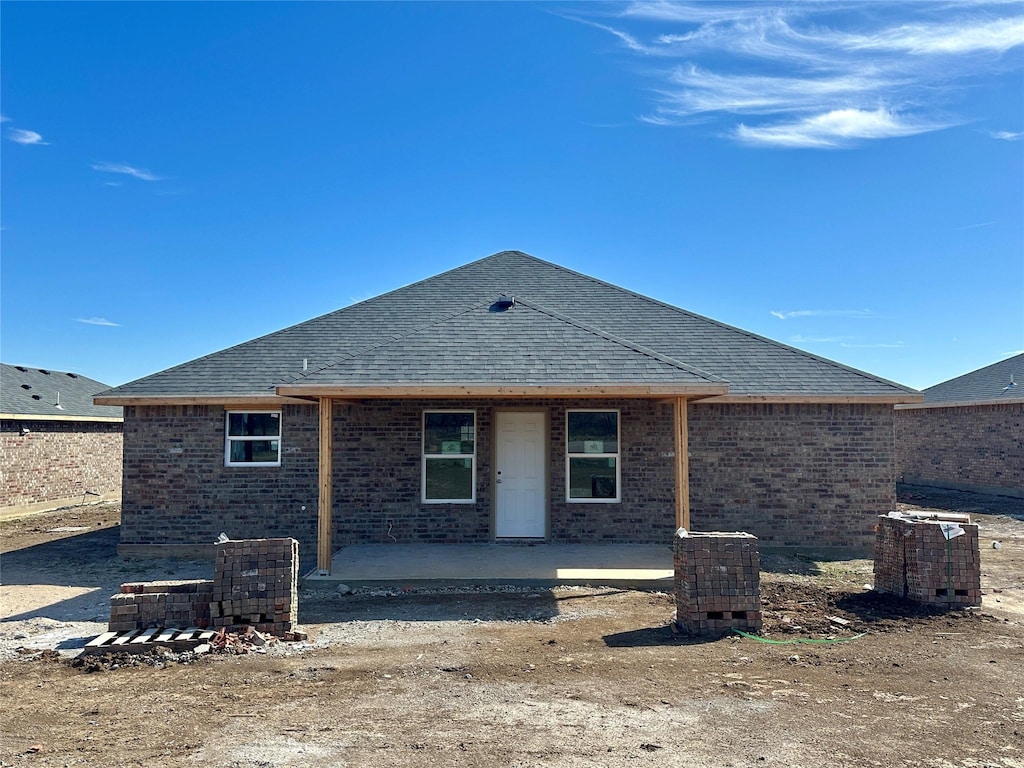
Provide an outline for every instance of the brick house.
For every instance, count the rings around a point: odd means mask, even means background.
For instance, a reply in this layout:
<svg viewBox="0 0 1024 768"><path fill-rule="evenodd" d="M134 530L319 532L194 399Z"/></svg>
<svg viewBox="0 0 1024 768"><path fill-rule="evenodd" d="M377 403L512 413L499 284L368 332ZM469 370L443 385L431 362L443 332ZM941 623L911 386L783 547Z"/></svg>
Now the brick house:
<svg viewBox="0 0 1024 768"><path fill-rule="evenodd" d="M750 531L767 545L867 552L876 515L894 508L893 404L919 401L912 390L529 256L509 250L357 304L102 393L95 402L125 406L125 469L121 553L177 553L211 541L223 530L233 537L290 535L316 550L318 569L327 571L333 549L352 543L537 541L669 543L676 527Z"/></svg>
<svg viewBox="0 0 1024 768"><path fill-rule="evenodd" d="M1020 354L925 389L923 403L898 405L896 413L896 435L898 476L901 481L912 484L1024 498L1024 354Z"/></svg>
<svg viewBox="0 0 1024 768"><path fill-rule="evenodd" d="M75 373L0 364L0 472L3 478L0 488L0 514L39 511L92 501L115 499L121 495L123 410L119 407L93 404L92 396L109 386Z"/></svg>

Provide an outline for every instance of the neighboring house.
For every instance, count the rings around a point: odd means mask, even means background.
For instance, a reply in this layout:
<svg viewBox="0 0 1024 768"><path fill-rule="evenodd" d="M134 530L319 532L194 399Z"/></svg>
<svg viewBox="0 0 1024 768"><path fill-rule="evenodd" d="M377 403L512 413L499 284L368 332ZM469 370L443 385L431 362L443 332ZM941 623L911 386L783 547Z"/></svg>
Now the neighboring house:
<svg viewBox="0 0 1024 768"><path fill-rule="evenodd" d="M752 531L766 544L820 550L869 551L876 516L894 508L893 404L920 401L913 390L515 251L503 252L403 288L102 393L96 403L125 405L125 468L121 547L123 554L176 554L213 541L222 530L232 537L291 535L316 550L318 567L327 571L333 549L355 542L488 542L505 539L568 542L670 542L675 528Z"/></svg>
<svg viewBox="0 0 1024 768"><path fill-rule="evenodd" d="M109 386L75 373L4 364L0 366L0 514L45 510L92 501L115 499L120 496L122 471L122 408L93 404L93 395Z"/></svg>
<svg viewBox="0 0 1024 768"><path fill-rule="evenodd" d="M898 478L904 483L1002 495L1024 497L1024 353L924 389L924 403L898 406L896 416Z"/></svg>

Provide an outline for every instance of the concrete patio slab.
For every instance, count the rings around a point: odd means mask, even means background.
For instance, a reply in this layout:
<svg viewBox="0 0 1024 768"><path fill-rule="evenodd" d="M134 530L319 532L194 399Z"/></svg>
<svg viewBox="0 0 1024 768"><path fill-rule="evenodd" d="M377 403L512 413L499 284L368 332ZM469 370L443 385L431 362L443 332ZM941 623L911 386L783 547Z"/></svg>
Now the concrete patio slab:
<svg viewBox="0 0 1024 768"><path fill-rule="evenodd" d="M581 545L544 543L528 544L369 544L348 546L336 553L332 559L330 576L320 575L315 571L306 576L306 581L344 583L350 586L438 584L507 584L554 585L562 584L642 587L670 590L673 576L673 555L670 547L658 545Z"/></svg>

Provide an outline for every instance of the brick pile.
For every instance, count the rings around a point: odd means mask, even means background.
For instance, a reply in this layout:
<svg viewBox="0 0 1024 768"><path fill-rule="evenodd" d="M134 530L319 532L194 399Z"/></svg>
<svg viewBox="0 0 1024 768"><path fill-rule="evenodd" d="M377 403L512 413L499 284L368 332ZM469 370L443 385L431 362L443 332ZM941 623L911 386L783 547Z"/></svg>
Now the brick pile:
<svg viewBox="0 0 1024 768"><path fill-rule="evenodd" d="M289 538L228 541L218 545L216 554L213 593L210 609L212 626L217 627L240 625L252 625L259 631L280 634L293 631L297 622L298 602L297 582L299 562L297 540Z"/></svg>
<svg viewBox="0 0 1024 768"><path fill-rule="evenodd" d="M154 581L121 584L121 591L110 598L109 632L122 632L153 628L195 628L248 626L258 631L277 635L294 634L297 626L298 604L298 542L292 538L227 541L217 545L213 580Z"/></svg>
<svg viewBox="0 0 1024 768"><path fill-rule="evenodd" d="M759 554L757 538L749 533L690 532L680 529L674 539L676 622L681 631L695 635L722 635L734 629L758 633L763 625L759 587Z"/></svg>
<svg viewBox="0 0 1024 768"><path fill-rule="evenodd" d="M898 595L922 604L953 607L979 606L982 601L980 578L980 555L977 524L970 523L967 515L939 515L910 512L879 517L876 535L874 561L875 590ZM954 523L964 530L964 534L947 541L941 529L944 524Z"/></svg>
<svg viewBox="0 0 1024 768"><path fill-rule="evenodd" d="M110 616L108 630L114 632L128 631L156 627L190 627L207 628L210 622L210 604L212 599L214 582L209 580L182 580L129 583L121 584L120 593L110 597Z"/></svg>

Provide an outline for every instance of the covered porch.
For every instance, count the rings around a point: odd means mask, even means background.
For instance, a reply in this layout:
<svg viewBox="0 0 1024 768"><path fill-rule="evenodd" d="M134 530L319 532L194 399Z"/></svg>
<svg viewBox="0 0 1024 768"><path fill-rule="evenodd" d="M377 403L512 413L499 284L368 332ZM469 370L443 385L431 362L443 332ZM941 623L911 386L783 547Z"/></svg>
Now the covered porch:
<svg viewBox="0 0 1024 768"><path fill-rule="evenodd" d="M567 544L539 542L527 544L360 544L343 547L332 556L328 569L316 568L305 577L308 583L342 583L352 587L379 586L397 588L412 586L464 586L494 584L516 584L536 586L572 585L608 586L667 590L671 588L673 573L673 554L670 545L630 544Z"/></svg>
<svg viewBox="0 0 1024 768"><path fill-rule="evenodd" d="M309 386L278 387L279 395L310 398L318 403L318 443L317 567L310 577L345 582L392 582L466 580L480 582L517 580L548 583L645 583L671 578L672 565L668 531L664 545L636 544L561 543L545 532L516 540L518 533L505 540L499 532L490 543L346 543L336 551L334 533L336 512L334 500L334 404L358 405L384 398L441 402L470 398L503 398L512 402L551 402L572 397L583 403L612 398L654 402L671 405L671 448L650 459L665 466L673 480L674 527L690 529L690 502L687 436L687 401L723 394L724 385L516 387L504 386L372 387L313 388ZM481 477L496 488L502 483L502 465L499 459ZM497 518L500 504L490 500L492 520ZM549 481L545 509L550 509L552 492Z"/></svg>

